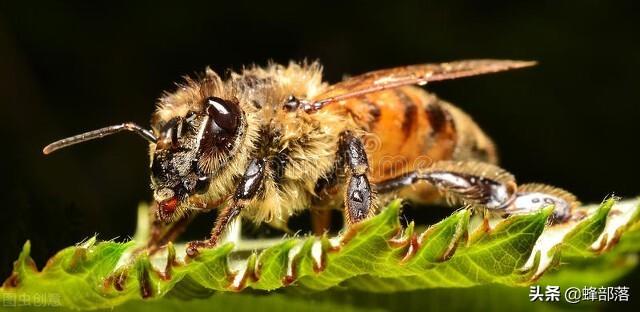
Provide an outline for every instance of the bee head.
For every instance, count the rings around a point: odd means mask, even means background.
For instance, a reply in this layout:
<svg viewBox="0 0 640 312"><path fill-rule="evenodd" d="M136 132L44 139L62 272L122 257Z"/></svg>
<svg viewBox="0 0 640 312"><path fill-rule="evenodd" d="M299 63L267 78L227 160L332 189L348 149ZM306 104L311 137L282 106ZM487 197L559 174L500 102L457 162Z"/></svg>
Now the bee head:
<svg viewBox="0 0 640 312"><path fill-rule="evenodd" d="M158 206L157 215L159 219L167 222L172 221L183 215L187 208L193 205L192 198L206 196L211 182L233 154L238 145L245 126L244 114L237 101L211 96L203 98L201 109L197 111L188 111L185 116L174 117L165 122L159 123L156 131L157 141L153 150L151 168L151 184Z"/></svg>
<svg viewBox="0 0 640 312"><path fill-rule="evenodd" d="M203 203L223 200L225 190L214 190L209 188L222 176L231 177L225 169L236 167L227 164L230 160L241 159L235 156L239 153L248 123L243 109L231 89L226 89L225 85L217 74L208 68L204 76L197 81L187 77L186 84L181 84L176 92L166 94L160 99L159 108L152 120L152 130L148 130L132 122L123 123L86 132L51 143L43 149L43 154L49 154L59 149L124 131L135 133L150 142L151 160L151 186L154 197L158 204L157 215L160 220L167 222L175 220L184 214L189 207L205 208Z"/></svg>

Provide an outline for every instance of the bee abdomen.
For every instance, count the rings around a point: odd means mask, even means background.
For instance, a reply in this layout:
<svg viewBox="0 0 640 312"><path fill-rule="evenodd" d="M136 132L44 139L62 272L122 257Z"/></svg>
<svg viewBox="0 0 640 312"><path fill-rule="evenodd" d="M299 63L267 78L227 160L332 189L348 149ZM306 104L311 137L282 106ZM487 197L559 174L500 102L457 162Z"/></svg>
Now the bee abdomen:
<svg viewBox="0 0 640 312"><path fill-rule="evenodd" d="M359 98L345 101L342 106L367 133L365 137L365 144L371 163L373 181L379 181L398 176L409 171L426 167L438 160L476 160L495 163L497 159L493 144L468 115L456 107L417 87L409 86L367 94Z"/></svg>

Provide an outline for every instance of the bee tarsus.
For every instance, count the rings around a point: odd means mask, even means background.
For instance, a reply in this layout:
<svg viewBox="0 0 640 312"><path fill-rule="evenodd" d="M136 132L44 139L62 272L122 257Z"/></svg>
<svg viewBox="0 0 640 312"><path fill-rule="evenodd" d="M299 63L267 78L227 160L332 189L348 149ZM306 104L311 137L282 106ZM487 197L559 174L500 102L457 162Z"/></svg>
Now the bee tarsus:
<svg viewBox="0 0 640 312"><path fill-rule="evenodd" d="M265 158L253 158L249 163L245 173L240 180L230 204L219 213L209 239L205 241L197 241L189 243L187 249L187 254L192 257L197 255L197 249L202 248L210 248L216 246L220 238L229 225L240 213L245 206L247 201L251 200L259 191L263 183L265 167Z"/></svg>

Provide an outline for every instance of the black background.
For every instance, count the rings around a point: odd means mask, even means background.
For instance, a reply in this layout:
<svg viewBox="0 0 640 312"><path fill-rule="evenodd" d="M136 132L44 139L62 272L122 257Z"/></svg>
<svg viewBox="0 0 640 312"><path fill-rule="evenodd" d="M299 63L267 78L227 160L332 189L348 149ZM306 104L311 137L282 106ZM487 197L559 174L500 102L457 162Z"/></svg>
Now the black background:
<svg viewBox="0 0 640 312"><path fill-rule="evenodd" d="M243 64L318 58L325 66L326 79L335 83L344 75L405 64L472 58L506 58L539 60L540 65L532 69L434 84L428 88L468 111L499 145L503 165L522 181L539 181L561 186L576 193L584 202L598 202L611 193L627 197L639 194L637 157L638 77L640 70L638 4L631 1L588 1L408 1L335 3L302 1L287 3L229 1L182 4L175 2L61 1L3 3L0 7L0 98L2 117L0 224L1 244L0 278L5 278L24 241L31 238L33 255L39 265L59 249L99 232L103 239L132 235L138 202L149 200L147 144L133 135L123 135L79 146L44 158L40 149L49 142L81 131L129 120L147 125L156 98L183 75L203 70L207 65L222 73L227 68L240 69ZM204 236L211 221L205 219L199 236Z"/></svg>

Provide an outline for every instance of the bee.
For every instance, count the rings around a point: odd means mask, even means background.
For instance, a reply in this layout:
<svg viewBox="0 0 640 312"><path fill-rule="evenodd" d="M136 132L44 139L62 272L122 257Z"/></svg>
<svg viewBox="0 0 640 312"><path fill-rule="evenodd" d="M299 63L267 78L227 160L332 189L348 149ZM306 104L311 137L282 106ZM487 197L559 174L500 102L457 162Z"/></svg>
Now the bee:
<svg viewBox="0 0 640 312"><path fill-rule="evenodd" d="M160 96L149 130L133 123L125 123L95 130L54 142L43 149L44 154L75 144L125 131L136 133L149 142L151 187L155 203L155 220L149 247L157 247L175 238L196 212L219 209L210 237L187 244L187 255L196 256L200 249L215 247L232 220L240 216L282 227L290 216L305 209L312 210L314 232L326 230L328 209L343 207L347 226L351 226L375 215L378 208L393 197L403 197L415 202L432 203L443 199L464 204L472 209L504 216L530 212L554 204L553 222L567 222L578 203L573 195L555 187L539 184L517 184L513 175L495 165L498 160L494 143L464 111L419 87L430 82L498 72L531 66L534 62L506 60L465 60L445 63L415 65L375 71L352 77L331 85L322 80L322 68L317 62L247 67L239 72L231 72L225 80L210 69L195 78L186 77L176 90Z"/></svg>

